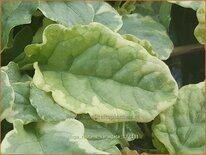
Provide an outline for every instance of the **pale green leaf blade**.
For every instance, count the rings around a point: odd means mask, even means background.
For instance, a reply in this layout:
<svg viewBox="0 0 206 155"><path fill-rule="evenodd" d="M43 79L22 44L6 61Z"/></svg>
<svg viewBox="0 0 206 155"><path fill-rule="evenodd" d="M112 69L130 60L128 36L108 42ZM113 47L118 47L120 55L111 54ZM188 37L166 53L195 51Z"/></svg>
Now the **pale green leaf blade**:
<svg viewBox="0 0 206 155"><path fill-rule="evenodd" d="M12 106L12 111L8 117L6 118L8 122L12 123L17 119L21 120L25 123L23 124L27 124L31 122L37 122L39 118L36 112L35 108L33 108L29 100L30 90L30 81L26 81L28 82L21 82L13 83L12 86L14 90L15 94L15 98L13 108Z"/></svg>
<svg viewBox="0 0 206 155"><path fill-rule="evenodd" d="M88 2L92 7L94 10L94 17L93 22L98 22L106 26L112 30L116 32L120 29L123 24L122 22L122 18L115 9L108 4L109 3L98 1L100 2Z"/></svg>
<svg viewBox="0 0 206 155"><path fill-rule="evenodd" d="M199 23L195 29L194 34L197 39L200 43L204 45L205 43L205 7L203 4L197 11L197 16Z"/></svg>
<svg viewBox="0 0 206 155"><path fill-rule="evenodd" d="M170 3L172 3L176 4L185 8L190 8L194 10L199 10L197 9L201 7L200 6L205 2L201 1L194 1L190 0L186 1L177 1L169 0Z"/></svg>
<svg viewBox="0 0 206 155"><path fill-rule="evenodd" d="M4 66L0 69L7 73L8 77L10 82L13 83L21 81L22 77L21 72L20 74L19 68L17 64L11 61L7 66Z"/></svg>
<svg viewBox="0 0 206 155"><path fill-rule="evenodd" d="M85 136L94 147L101 150L105 151L111 148L113 150L116 144L120 144L122 146L128 146L128 141L133 141L131 140L142 138L143 134L141 130L138 126L136 122L132 122L112 123L108 124L96 122L86 115L81 115L76 118L83 123L85 127Z"/></svg>
<svg viewBox="0 0 206 155"><path fill-rule="evenodd" d="M37 8L38 4L37 2L23 2L19 1L13 2L8 2L4 1L2 4L2 13L3 11L2 18L2 29L3 27L2 34L2 47L3 49L7 47L8 39L9 34L12 28L19 25L31 23L31 19L32 13L34 13Z"/></svg>
<svg viewBox="0 0 206 155"><path fill-rule="evenodd" d="M138 154L136 155L140 154L135 150L132 150L127 147L125 147L121 150L122 154Z"/></svg>
<svg viewBox="0 0 206 155"><path fill-rule="evenodd" d="M9 114L9 115L6 116L6 120L11 123L13 123L16 119L20 119L25 124L27 124L31 122L35 122L38 121L39 118L36 112L35 108L33 108L29 101L30 91L30 80L32 79L25 75L23 77L21 74L18 65L13 62L11 62L6 66L2 67L2 69L1 70L7 74L10 82L11 88L14 92L13 106Z"/></svg>
<svg viewBox="0 0 206 155"><path fill-rule="evenodd" d="M120 150L115 146L111 148L110 148L104 151L109 153L112 154L121 154Z"/></svg>
<svg viewBox="0 0 206 155"><path fill-rule="evenodd" d="M162 61L155 57L150 55L143 47L136 43L124 39L119 34L115 33L101 24L94 23L87 26L78 26L68 29L60 25L50 25L44 32L44 39L42 44L31 45L27 47L25 51L28 56L29 62L39 61L40 69L35 62L35 74L33 80L37 87L47 92L51 92L55 101L63 107L77 114L89 113L92 118L102 122L116 122L129 121L148 122L152 120L162 111L169 107L176 101L177 87L176 83L171 74L168 68ZM109 118L104 117L105 115Z"/></svg>
<svg viewBox="0 0 206 155"><path fill-rule="evenodd" d="M85 2L74 2L70 1L72 2L40 2L40 3L39 7L38 7L45 16L46 17L56 22L64 25L68 27L70 27L77 24L87 24L91 23L94 17L94 12L91 6L90 6Z"/></svg>
<svg viewBox="0 0 206 155"><path fill-rule="evenodd" d="M83 137L84 133L84 128L82 124L78 121L73 119L68 119L57 123L49 123L41 122L37 124L31 124L24 126L20 120L16 120L14 123L14 130L10 131L6 136L2 142L1 147L1 153L6 154L73 154L103 154L107 153L96 149L91 145L89 144L88 140Z"/></svg>
<svg viewBox="0 0 206 155"><path fill-rule="evenodd" d="M166 30L164 26L154 20L150 17L149 16L145 16L145 17L139 14L130 14L132 15L123 16L122 21L123 19L123 25L121 29L119 31L120 34L131 34L135 36L140 39L144 40L148 40L151 44L153 49L156 53L157 57L163 60L164 60L168 59L173 49L173 44L168 35Z"/></svg>
<svg viewBox="0 0 206 155"><path fill-rule="evenodd" d="M34 44L35 43L41 43L42 41L43 32L44 30L48 25L56 23L56 22L53 21L45 17L42 22L43 22L41 27L39 28L35 34L32 39L32 43Z"/></svg>
<svg viewBox="0 0 206 155"><path fill-rule="evenodd" d="M84 136L89 140L90 144L94 146L96 148L100 150L104 150L104 151L109 149L115 147L116 144L120 144L121 143L119 139L114 137L116 136L109 130L104 127L103 124L98 123L93 120L88 118L89 117L85 118L87 119L81 117L77 118L80 122L82 122L85 128L85 132Z"/></svg>
<svg viewBox="0 0 206 155"><path fill-rule="evenodd" d="M205 82L200 82L202 83L188 85L180 89L178 99L176 104L167 110L160 114L160 122L156 121L153 126L153 131L155 136L160 143L164 144L165 148L172 154L204 154L205 138L205 99ZM157 145L157 147L159 146L161 145Z"/></svg>
<svg viewBox="0 0 206 155"><path fill-rule="evenodd" d="M1 71L1 91L2 89L1 96L1 109L2 107L1 116L1 120L5 119L11 112L12 107L14 103L14 91L12 87L7 74L2 69Z"/></svg>
<svg viewBox="0 0 206 155"><path fill-rule="evenodd" d="M171 12L172 4L168 2L164 1L144 1L146 2L142 2L136 3L136 8L134 12L140 14L144 16L150 16L155 20L165 26L166 29L169 30L169 27L171 19L170 14Z"/></svg>
<svg viewBox="0 0 206 155"><path fill-rule="evenodd" d="M123 38L124 38L130 41L131 41L135 42L139 44L147 50L147 52L154 56L157 56L157 54L153 51L152 46L149 41L145 40L142 40L138 38L133 35L127 34L123 35L122 34Z"/></svg>
<svg viewBox="0 0 206 155"><path fill-rule="evenodd" d="M55 103L55 102L52 97L50 93L47 93L39 89L32 84L31 86L30 93L30 101L33 107L35 107L38 114L41 118L43 120L47 121L51 121L55 122L64 120L68 118L74 118L75 116L76 115L71 112L62 108L62 107Z"/></svg>

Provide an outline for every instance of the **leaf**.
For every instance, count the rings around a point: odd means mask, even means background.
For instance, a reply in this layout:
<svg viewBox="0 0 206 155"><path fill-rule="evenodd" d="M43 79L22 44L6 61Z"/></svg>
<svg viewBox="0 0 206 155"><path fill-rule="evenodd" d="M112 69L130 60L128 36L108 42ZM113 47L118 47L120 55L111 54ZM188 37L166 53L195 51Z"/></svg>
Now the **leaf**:
<svg viewBox="0 0 206 155"><path fill-rule="evenodd" d="M112 154L121 154L120 150L115 146L111 148L110 148L104 151L109 153Z"/></svg>
<svg viewBox="0 0 206 155"><path fill-rule="evenodd" d="M2 91L1 98L1 109L2 107L1 116L1 121L7 117L11 111L12 105L13 107L14 97L14 91L12 87L7 74L2 69L1 72L1 87Z"/></svg>
<svg viewBox="0 0 206 155"><path fill-rule="evenodd" d="M126 2L120 1L116 1L118 2L114 2L114 7L118 12L119 14L123 16L126 15L130 14L135 10L136 6L135 7L136 2L134 1L124 1Z"/></svg>
<svg viewBox="0 0 206 155"><path fill-rule="evenodd" d="M200 43L204 45L205 43L205 7L203 4L197 11L197 16L199 23L195 29L194 34L197 39Z"/></svg>
<svg viewBox="0 0 206 155"><path fill-rule="evenodd" d="M37 7L38 3L36 2L23 2L19 1L13 2L5 2L5 0L2 4L2 10L3 14L2 19L2 29L3 27L2 34L2 47L3 49L7 47L8 40L9 34L12 28L19 25L31 23L31 19L32 13L34 13Z"/></svg>
<svg viewBox="0 0 206 155"><path fill-rule="evenodd" d="M163 2L156 2L158 1L152 2L153 1L149 2L148 1L146 2L142 2L136 3L136 8L134 12L142 15L143 16L149 16L153 18L156 21L162 24L167 30L167 31L169 30L169 26L171 18L170 16L172 4L167 2L161 1Z"/></svg>
<svg viewBox="0 0 206 155"><path fill-rule="evenodd" d="M121 28L123 24L122 19L122 18L115 9L108 4L109 3L98 1L100 2L95 2L91 1L93 2L88 2L92 7L95 13L94 14L93 22L98 22L106 26L112 30L116 32Z"/></svg>
<svg viewBox="0 0 206 155"><path fill-rule="evenodd" d="M160 114L160 124L157 120L153 125L153 130L154 134L158 141L162 143L169 152L171 154L204 154L205 138L205 126L204 128L205 122L205 86L204 88L205 82L200 82L202 83L188 85L180 89L178 99L176 104L167 110Z"/></svg>
<svg viewBox="0 0 206 155"><path fill-rule="evenodd" d="M125 147L121 150L122 154L138 154L136 155L140 154L135 150L131 150L127 147Z"/></svg>
<svg viewBox="0 0 206 155"><path fill-rule="evenodd" d="M10 61L12 61L24 51L25 46L31 43L33 35L32 29L28 26L24 27L21 31L17 33L15 37L13 42L13 46L10 47L12 48L7 48L2 52L2 56L3 60L2 61L3 65L7 65Z"/></svg>
<svg viewBox="0 0 206 155"><path fill-rule="evenodd" d="M47 92L52 92L52 96L57 103L63 107L77 114L88 113L94 119L100 122L118 122L127 121L148 122L152 120L162 111L169 107L176 101L177 87L176 83L172 77L167 66L160 60L150 55L143 47L136 43L124 39L118 34L113 32L101 24L94 23L87 26L78 26L68 29L60 25L50 25L44 32L44 39L42 44L31 45L27 46L25 50L27 57L25 61L21 63L22 66L25 62L30 63L37 61L39 62L39 66L35 62L35 74L33 80L34 84L39 88Z"/></svg>
<svg viewBox="0 0 206 155"><path fill-rule="evenodd" d="M21 75L18 66L14 62L10 62L7 66L3 67L2 66L2 71L6 73L8 76L9 81L11 84L10 86L11 88L14 92L14 96L12 102L13 105L11 110L9 114L6 115L6 120L11 123L13 123L16 119L20 119L25 124L27 124L31 122L35 122L38 121L39 118L35 110L31 105L29 100L30 90L30 82L28 77L24 76Z"/></svg>
<svg viewBox="0 0 206 155"><path fill-rule="evenodd" d="M35 43L41 43L42 41L43 32L46 27L51 24L54 24L55 22L45 17L43 20L43 23L41 24L43 24L37 31L33 37L32 41L33 45Z"/></svg>
<svg viewBox="0 0 206 155"><path fill-rule="evenodd" d="M30 93L30 101L33 107L35 107L38 114L41 118L42 120L49 121L60 121L64 120L68 118L73 118L76 116L73 113L62 108L62 107L55 103L55 102L52 97L50 93L47 93L37 88L32 84L31 86Z"/></svg>
<svg viewBox="0 0 206 155"><path fill-rule="evenodd" d="M158 140L159 139L154 136L156 135L153 135L153 137L152 141L155 148L157 148L157 151L156 152L163 154L169 154L167 149L166 149L164 144L163 144ZM154 124L157 122L153 123Z"/></svg>
<svg viewBox="0 0 206 155"><path fill-rule="evenodd" d="M19 119L23 121L25 125L31 122L37 122L39 118L38 117L36 111L31 105L29 100L30 82L31 81L26 81L28 82L21 82L13 83L12 86L14 90L15 94L15 96L14 105L13 105L11 114L7 117L7 121L11 123L12 123L17 119Z"/></svg>
<svg viewBox="0 0 206 155"><path fill-rule="evenodd" d="M41 2L39 8L43 13L46 17L56 22L64 25L65 26L70 27L74 25L81 24L85 25L90 23L93 22L98 22L103 24L110 28L112 30L117 31L121 28L122 24L121 16L117 13L115 9L113 9L110 5L105 2L63 2L65 3L59 2ZM86 14L84 13L87 12Z"/></svg>
<svg viewBox="0 0 206 155"><path fill-rule="evenodd" d="M19 70L19 68L17 64L13 62L10 62L7 66L4 66L0 69L3 71L7 74L10 82L13 83L21 81L22 76Z"/></svg>
<svg viewBox="0 0 206 155"><path fill-rule="evenodd" d="M82 119L83 115L81 118L80 116L76 118L81 122L82 122L85 128L85 132L84 136L87 140L88 138L89 143L95 147L96 148L100 150L105 151L115 147L117 146L115 145L120 143L119 139L115 138L116 134L115 136L111 131L106 128L101 124L92 120L93 119L86 118L88 119ZM121 153L120 152L118 149L117 152L115 150L115 153Z"/></svg>
<svg viewBox="0 0 206 155"><path fill-rule="evenodd" d="M68 119L57 123L49 123L43 122L36 124L31 124L24 126L20 120L16 120L14 123L14 130L10 131L6 136L2 142L1 146L1 150L3 154L7 153L8 154L66 154L70 153L77 154L75 153L82 154L103 154L107 153L96 149L91 145L89 143L84 137L83 139L84 132L84 128L82 124L78 121L73 119Z"/></svg>
<svg viewBox="0 0 206 155"><path fill-rule="evenodd" d="M122 35L122 37L130 41L131 41L135 42L139 44L147 50L147 52L154 56L156 56L156 53L153 51L152 46L149 41L145 40L142 40L134 36L129 34L124 34L126 35Z"/></svg>
<svg viewBox="0 0 206 155"><path fill-rule="evenodd" d="M163 60L164 60L168 59L173 49L173 44L168 35L167 34L166 29L160 24L154 20L150 17L149 16L145 16L145 17L139 14L130 14L132 15L123 16L123 25L121 29L119 31L120 34L131 34L135 36L140 39L144 40L148 40L151 44L153 49L156 53L157 57Z"/></svg>
<svg viewBox="0 0 206 155"><path fill-rule="evenodd" d="M85 128L85 136L94 147L100 150L102 150L108 152L107 150L114 147L118 144L121 144L121 146L128 146L128 141L133 141L131 140L142 138L143 134L138 126L136 122L130 122L114 123L108 124L96 122L86 115L80 115L76 118L84 124ZM119 149L116 153L120 153Z"/></svg>
<svg viewBox="0 0 206 155"><path fill-rule="evenodd" d="M68 27L70 27L77 24L89 24L92 20L94 16L94 13L91 7L85 2L40 2L39 8L41 11L45 16L46 17L56 22L64 25Z"/></svg>
<svg viewBox="0 0 206 155"><path fill-rule="evenodd" d="M169 0L168 2L176 4L185 8L190 8L194 10L198 10L198 8L202 5L203 5L204 2L202 1L175 1Z"/></svg>
<svg viewBox="0 0 206 155"><path fill-rule="evenodd" d="M42 12L44 16L51 20L68 27L70 27L74 25L81 24L85 25L94 22L99 22L106 25L110 28L115 31L119 30L122 25L121 17L110 5L105 2L48 2L24 2L19 1L15 2L3 2L3 25L2 23L3 30L3 34L2 39L3 43L3 49L7 47L9 36L10 31L16 26L31 23L32 14L37 15L36 10L38 9Z"/></svg>

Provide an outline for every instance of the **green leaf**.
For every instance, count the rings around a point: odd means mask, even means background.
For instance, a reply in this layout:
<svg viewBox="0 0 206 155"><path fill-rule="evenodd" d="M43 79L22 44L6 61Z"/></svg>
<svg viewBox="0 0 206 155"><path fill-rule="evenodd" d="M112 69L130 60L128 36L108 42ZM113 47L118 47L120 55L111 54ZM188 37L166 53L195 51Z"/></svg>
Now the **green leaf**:
<svg viewBox="0 0 206 155"><path fill-rule="evenodd" d="M103 154L107 153L96 149L91 145L89 143L84 137L84 129L83 125L79 121L72 119L68 119L57 123L50 123L42 122L35 124L35 123L24 126L20 120L16 120L14 123L14 130L10 131L5 137L2 142L1 147L1 151L4 155L6 153L9 154L66 154L70 153L77 154Z"/></svg>
<svg viewBox="0 0 206 155"><path fill-rule="evenodd" d="M100 150L105 151L115 147L116 144L120 144L120 142L118 138L115 138L115 135L109 130L103 126L103 124L96 122L91 119L87 118L88 119L82 118L83 116L78 117L80 118L76 118L81 122L82 122L85 128L85 132L84 136L87 140L88 138L89 143L95 147L96 148ZM119 151L114 153L118 153L121 151L117 150Z"/></svg>
<svg viewBox="0 0 206 155"><path fill-rule="evenodd" d="M46 27L51 24L54 24L55 22L45 17L43 20L43 23L41 24L43 24L37 31L33 37L32 43L41 43L42 41L43 32Z"/></svg>
<svg viewBox="0 0 206 155"><path fill-rule="evenodd" d="M139 44L147 50L147 52L154 56L156 56L156 53L153 51L152 46L149 41L145 40L142 40L134 36L129 34L124 34L126 35L122 35L122 37L130 41L131 41L135 42Z"/></svg>
<svg viewBox="0 0 206 155"><path fill-rule="evenodd" d="M42 44L30 45L26 47L25 51L27 56L27 63L31 63L37 61L39 62L39 66L35 62L35 74L33 80L35 85L39 88L47 92L52 92L52 96L57 103L63 107L77 114L89 113L92 118L102 122L118 122L127 121L148 122L152 120L162 111L169 107L176 101L177 90L177 86L168 68L162 61L155 57L150 55L142 46L134 42L128 41L121 37L119 34L115 33L101 24L94 23L87 26L77 26L68 29L58 24L54 25L48 26L44 32L44 39Z"/></svg>
<svg viewBox="0 0 206 155"><path fill-rule="evenodd" d="M32 29L28 26L25 27L16 34L13 41L13 45L9 48L6 48L2 53L2 61L3 65L7 65L10 61L12 61L24 51L25 46L31 43L33 35Z"/></svg>
<svg viewBox="0 0 206 155"><path fill-rule="evenodd" d="M92 20L94 16L94 13L91 7L85 2L40 2L39 8L41 11L45 16L46 17L56 22L64 25L68 27L70 27L77 24L89 24Z"/></svg>
<svg viewBox="0 0 206 155"><path fill-rule="evenodd" d="M74 118L76 115L71 112L64 109L62 107L55 103L55 102L52 97L50 93L46 93L46 92L41 90L37 88L32 84L31 86L30 93L30 101L33 107L35 107L38 114L42 120L49 121L60 121L64 120L68 118Z"/></svg>
<svg viewBox="0 0 206 155"><path fill-rule="evenodd" d="M26 81L28 82L21 82L13 83L12 86L14 90L15 94L15 96L14 105L13 105L11 114L6 118L8 122L12 123L17 119L23 120L24 124L27 124L31 122L37 122L39 118L37 115L36 111L31 105L29 99L30 85L30 81Z"/></svg>
<svg viewBox="0 0 206 155"><path fill-rule="evenodd" d="M96 122L86 115L81 115L76 118L83 123L85 127L85 136L94 147L101 150L108 152L107 150L111 148L114 148L116 144L121 144L121 146L128 146L128 141L133 141L131 140L142 138L143 134L138 126L136 122L130 122L114 123L108 124ZM115 153L120 153L119 151Z"/></svg>
<svg viewBox="0 0 206 155"><path fill-rule="evenodd" d="M121 16L117 13L115 9L113 9L110 5L105 2L63 2L65 3L59 2L41 2L39 8L43 13L46 17L56 22L64 25L65 26L70 27L74 25L81 24L85 25L90 23L93 22L98 22L103 24L115 31L118 31L122 25L122 23Z"/></svg>
<svg viewBox="0 0 206 155"><path fill-rule="evenodd" d="M166 29L169 30L169 26L171 18L170 16L172 4L167 2L161 1L163 2L156 2L158 1L152 2L152 1L150 2L142 2L136 3L136 7L135 12L136 13L140 14L144 16L150 16L155 20L165 26Z"/></svg>
<svg viewBox="0 0 206 155"><path fill-rule="evenodd" d="M11 88L14 92L14 96L12 102L13 105L11 110L9 114L6 115L6 120L11 123L13 123L16 119L20 119L21 120L26 124L31 123L29 122L34 122L38 121L39 118L35 110L30 103L29 99L30 91L30 79L26 76L22 76L17 65L13 62L10 62L7 66L3 67L2 66L2 71L6 73L8 76L9 82L11 83L10 86ZM12 94L11 91L10 94Z"/></svg>
<svg viewBox="0 0 206 155"><path fill-rule="evenodd" d="M119 14L123 16L126 15L130 14L134 11L136 6L135 7L136 2L134 1L128 1L122 2L124 1L118 1L120 2L115 2L114 6L119 13Z"/></svg>
<svg viewBox="0 0 206 155"><path fill-rule="evenodd" d="M205 86L204 88L205 82L200 82L202 83L188 85L180 89L177 102L174 106L171 107L167 110L160 114L160 124L157 120L153 126L153 131L155 136L160 143L164 144L165 148L169 151L170 154L204 154L205 138L205 126L204 128L205 122ZM157 145L157 147L159 146L161 145Z"/></svg>
<svg viewBox="0 0 206 155"><path fill-rule="evenodd" d="M11 29L19 25L31 23L31 19L32 13L34 13L37 7L38 3L36 2L23 2L19 1L13 2L8 2L4 1L2 4L2 13L3 11L2 20L2 29L3 27L2 34L2 47L3 49L7 47L8 40Z"/></svg>
<svg viewBox="0 0 206 155"><path fill-rule="evenodd" d="M194 10L198 10L198 8L200 8L203 4L205 2L201 1L175 1L169 0L170 3L172 3L176 4L185 8L190 8Z"/></svg>
<svg viewBox="0 0 206 155"><path fill-rule="evenodd" d="M109 3L98 1L100 2L88 2L92 7L93 8L95 13L94 14L93 22L98 22L106 26L112 30L116 32L120 29L123 24L122 19L122 18L115 9L108 4Z"/></svg>
<svg viewBox="0 0 206 155"><path fill-rule="evenodd" d="M2 91L1 96L1 109L2 107L1 116L1 120L5 119L9 114L11 111L12 105L13 107L14 97L14 91L9 80L9 78L7 74L2 69L1 72L1 87Z"/></svg>
<svg viewBox="0 0 206 155"><path fill-rule="evenodd" d="M153 139L152 140L154 141L152 141L155 148L157 148L157 151L156 152L163 154L169 154L168 150L166 149L164 144L159 141L158 138L155 137L155 135L153 135Z"/></svg>
<svg viewBox="0 0 206 155"><path fill-rule="evenodd" d="M205 43L205 7L203 4L197 11L197 16L199 23L195 29L194 34L197 39L200 43L204 45Z"/></svg>
<svg viewBox="0 0 206 155"><path fill-rule="evenodd" d="M121 150L122 154L138 154L136 155L140 154L135 150L131 150L127 147L125 147Z"/></svg>
<svg viewBox="0 0 206 155"><path fill-rule="evenodd" d="M51 20L64 25L65 26L70 27L74 25L81 24L85 25L94 22L99 22L107 26L114 31L118 31L122 25L121 17L110 5L105 2L23 2L20 1L16 2L3 2L3 25L2 23L3 30L3 34L2 39L3 43L3 49L7 47L9 38L9 34L12 29L16 26L31 23L32 14L36 15L36 10L38 9L42 12L44 16ZM35 36L38 37L40 36Z"/></svg>
<svg viewBox="0 0 206 155"><path fill-rule="evenodd" d="M3 71L7 74L10 82L13 83L21 81L22 76L19 70L19 68L17 64L13 62L10 62L7 66L4 66L0 69Z"/></svg>
<svg viewBox="0 0 206 155"><path fill-rule="evenodd" d="M140 39L144 40L148 40L151 44L153 49L156 53L157 57L163 60L164 60L168 59L173 49L173 44L168 35L167 34L165 27L148 16L145 16L145 17L139 14L130 14L132 15L123 16L123 25L119 32L121 34L131 34L135 36Z"/></svg>
<svg viewBox="0 0 206 155"><path fill-rule="evenodd" d="M121 154L120 150L115 146L111 148L110 148L104 151L109 153L112 154ZM104 145L103 143L102 145Z"/></svg>

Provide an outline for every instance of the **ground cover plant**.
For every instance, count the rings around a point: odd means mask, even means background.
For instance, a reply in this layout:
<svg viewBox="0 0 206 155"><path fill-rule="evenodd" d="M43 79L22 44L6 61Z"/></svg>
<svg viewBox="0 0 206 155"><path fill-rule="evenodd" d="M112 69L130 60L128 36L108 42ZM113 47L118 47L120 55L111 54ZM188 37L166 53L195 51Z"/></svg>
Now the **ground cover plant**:
<svg viewBox="0 0 206 155"><path fill-rule="evenodd" d="M201 1L178 1L150 2L118 1L114 2L94 1L75 2L73 1L57 2L35 1L37 2L19 1L14 2L2 1L2 10L1 89L1 153L6 154L138 154L142 153L151 154L204 154L205 148L205 93L204 68L202 64L203 71L197 72L194 80L178 67L184 62L179 57L171 58L175 47L186 43L195 43L202 48L205 43L205 4ZM183 10L195 15L187 19L185 14L183 23L194 21L193 25L180 29L174 12ZM198 62L193 62L196 58L192 56L192 63L200 64L204 54ZM190 32L192 37L183 34Z"/></svg>

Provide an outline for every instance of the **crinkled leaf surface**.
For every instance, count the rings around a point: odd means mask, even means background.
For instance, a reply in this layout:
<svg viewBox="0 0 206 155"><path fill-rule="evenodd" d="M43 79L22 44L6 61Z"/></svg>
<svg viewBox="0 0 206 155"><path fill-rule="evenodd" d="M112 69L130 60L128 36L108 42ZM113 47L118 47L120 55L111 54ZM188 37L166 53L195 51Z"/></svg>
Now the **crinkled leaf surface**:
<svg viewBox="0 0 206 155"><path fill-rule="evenodd" d="M38 120L38 116L35 109L34 109L30 103L29 99L30 91L30 81L28 77L24 76L21 75L19 70L18 65L13 62L10 62L7 66L3 67L2 66L2 71L6 73L8 75L8 79L11 84L10 86L13 91L14 91L14 95L12 102L13 102L12 110L10 112L6 117L7 121L12 123L13 122L17 119L23 120L22 121L26 124L31 122L35 122ZM3 88L3 92L7 90ZM13 95L12 93L7 94L7 95L11 94ZM7 101L9 99L8 97Z"/></svg>
<svg viewBox="0 0 206 155"><path fill-rule="evenodd" d="M42 44L30 45L25 50L29 62L39 61L39 66L35 62L35 74L33 80L37 87L47 92L51 92L55 101L63 107L77 114L89 113L92 118L102 122L116 122L129 121L148 122L152 120L161 112L173 104L176 100L177 86L169 71L168 67L159 59L151 55L141 46L135 42L127 41L118 34L113 32L101 24L94 23L87 26L78 26L68 29L58 24L47 27L44 33L44 39Z"/></svg>
<svg viewBox="0 0 206 155"><path fill-rule="evenodd" d="M98 1L100 2L88 2L92 7L95 13L94 15L93 22L98 22L106 26L112 30L116 32L117 31L120 29L123 23L122 20L122 18L115 9L108 4L109 3Z"/></svg>
<svg viewBox="0 0 206 155"><path fill-rule="evenodd" d="M165 147L171 154L204 154L205 138L205 110L205 82L200 83L195 85L196 84L186 86L180 89L178 99L176 104L167 110L160 114L160 124L157 120L154 126L153 131L155 136Z"/></svg>
<svg viewBox="0 0 206 155"><path fill-rule="evenodd" d="M118 123L112 123L108 124L96 122L86 115L81 115L76 118L83 123L85 127L85 136L89 141L92 145L101 150L105 150L104 151L111 149L109 148L114 148L116 144L120 144L122 146L126 146L128 145L128 141L133 141L131 140L142 138L143 135L140 128L138 126L136 122L130 122L124 123L126 122ZM120 153L119 151L115 153Z"/></svg>
<svg viewBox="0 0 206 155"><path fill-rule="evenodd" d="M60 106L57 104L56 104L51 95L51 93L48 93L37 88L32 83L30 91L30 101L33 107L35 107L38 114L42 120L49 121L60 121L64 120L68 118L74 118L76 115L69 111L64 109Z"/></svg>
<svg viewBox="0 0 206 155"><path fill-rule="evenodd" d="M3 27L2 34L2 45L3 49L7 47L8 40L9 34L12 28L13 28L18 25L27 24L31 22L31 18L32 14L36 9L38 5L38 3L36 2L23 2L19 1L13 2L8 2L4 1L2 4L2 29Z"/></svg>
<svg viewBox="0 0 206 155"><path fill-rule="evenodd" d="M9 80L9 78L6 72L2 70L1 71L1 91L2 89L1 96L1 109L2 107L1 116L1 120L5 119L9 114L11 111L12 105L13 107L14 97L14 91Z"/></svg>
<svg viewBox="0 0 206 155"><path fill-rule="evenodd" d="M132 15L123 16L122 21L123 19L123 25L121 29L119 31L120 34L131 34L135 36L140 39L147 40L151 43L153 49L156 53L157 57L163 60L167 60L170 55L173 49L173 44L168 35L164 26L157 22L155 20L148 16L143 16L139 14L130 14Z"/></svg>
<svg viewBox="0 0 206 155"><path fill-rule="evenodd" d="M194 34L197 39L201 44L205 44L205 7L203 4L197 11L197 16L199 23L195 29Z"/></svg>
<svg viewBox="0 0 206 155"><path fill-rule="evenodd" d="M88 153L95 154L105 154L105 152L98 150L91 145L89 143L84 137L84 126L79 121L72 119L68 119L57 123L52 123L40 122L37 124L33 123L25 126L23 124L19 119L14 122L14 130L10 131L6 136L2 142L1 147L1 153L16 154L64 154L73 153L84 154Z"/></svg>

